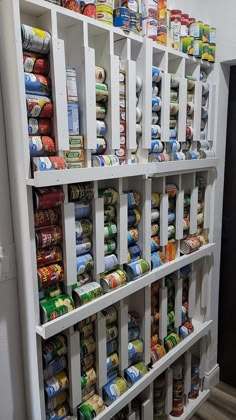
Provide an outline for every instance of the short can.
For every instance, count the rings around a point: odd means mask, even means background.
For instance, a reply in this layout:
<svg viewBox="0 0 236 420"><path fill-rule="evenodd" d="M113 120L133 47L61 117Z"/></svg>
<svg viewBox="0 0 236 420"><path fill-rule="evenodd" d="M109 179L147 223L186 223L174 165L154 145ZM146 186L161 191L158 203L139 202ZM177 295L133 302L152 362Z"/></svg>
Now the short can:
<svg viewBox="0 0 236 420"><path fill-rule="evenodd" d="M105 223L110 222L115 220L116 216L116 210L114 206L112 205L108 205L104 206L104 221Z"/></svg>
<svg viewBox="0 0 236 420"><path fill-rule="evenodd" d="M96 131L97 137L104 137L107 131L107 129L105 121L97 120L96 123Z"/></svg>
<svg viewBox="0 0 236 420"><path fill-rule="evenodd" d="M42 302L41 302L40 306L41 310L41 315L42 323L45 323L52 320L57 318L67 313L71 312L74 308L74 304L73 300L70 295L63 294L59 296Z"/></svg>
<svg viewBox="0 0 236 420"><path fill-rule="evenodd" d="M75 219L77 220L87 218L91 215L91 207L90 203L82 202L78 202L76 203L75 204Z"/></svg>
<svg viewBox="0 0 236 420"><path fill-rule="evenodd" d="M91 368L94 365L95 361L93 353L87 355L82 358L81 359L81 367L83 371L84 371Z"/></svg>
<svg viewBox="0 0 236 420"><path fill-rule="evenodd" d="M49 52L50 46L51 35L47 32L43 30L23 24L21 26L22 46L23 50L30 51L42 54L46 54Z"/></svg>
<svg viewBox="0 0 236 420"><path fill-rule="evenodd" d="M139 238L138 229L133 227L130 227L128 230L128 246L129 246L137 242Z"/></svg>
<svg viewBox="0 0 236 420"><path fill-rule="evenodd" d="M171 140L168 142L166 142L166 149L167 153L170 153L179 152L181 148L181 144L176 140Z"/></svg>
<svg viewBox="0 0 236 420"><path fill-rule="evenodd" d="M97 137L97 139L96 148L91 150L92 155L103 155L101 154L105 153L107 147L107 143L105 139L106 138L101 137ZM104 121L98 121L101 123Z"/></svg>
<svg viewBox="0 0 236 420"><path fill-rule="evenodd" d="M52 122L50 119L36 118L32 118L32 117L28 119L28 131L29 135L49 135L52 133L53 125L52 127Z"/></svg>
<svg viewBox="0 0 236 420"><path fill-rule="evenodd" d="M66 70L66 80L67 94L67 98L68 102L73 102L78 103L77 83L76 78L76 70L75 68L67 67Z"/></svg>
<svg viewBox="0 0 236 420"><path fill-rule="evenodd" d="M113 23L113 7L108 5L100 4L96 4L96 19L99 21L111 26Z"/></svg>
<svg viewBox="0 0 236 420"><path fill-rule="evenodd" d="M58 264L54 264L48 265L37 269L37 271L38 285L40 290L43 286L45 289L45 287L50 286L56 283L58 283L64 279L64 271L62 266Z"/></svg>
<svg viewBox="0 0 236 420"><path fill-rule="evenodd" d="M36 244L38 248L44 248L60 244L62 241L63 236L62 229L60 225L54 225L50 226L42 227L36 229L35 232Z"/></svg>
<svg viewBox="0 0 236 420"><path fill-rule="evenodd" d="M33 157L42 156L46 156L55 154L56 150L56 148L55 141L49 136L43 135L45 136L29 136L29 146L30 156Z"/></svg>
<svg viewBox="0 0 236 420"><path fill-rule="evenodd" d="M130 209L134 209L140 205L141 201L141 196L137 191L133 190L128 192L128 208Z"/></svg>
<svg viewBox="0 0 236 420"><path fill-rule="evenodd" d="M74 184L69 185L69 200L73 202L76 201L88 202L92 200L94 197L94 191L93 184L89 182L84 183Z"/></svg>
<svg viewBox="0 0 236 420"><path fill-rule="evenodd" d="M95 394L87 400L81 403L77 408L77 417L82 419L82 418L86 419L84 418L92 419L99 415L101 412L105 410L105 406L103 401L101 397L99 395Z"/></svg>
<svg viewBox="0 0 236 420"><path fill-rule="evenodd" d="M108 372L118 367L119 365L119 357L117 353L115 352L111 354L107 357L107 372Z"/></svg>
<svg viewBox="0 0 236 420"><path fill-rule="evenodd" d="M211 149L211 150L200 149L199 151L200 155L200 159L210 158L214 158L215 157L215 153L214 150Z"/></svg>
<svg viewBox="0 0 236 420"><path fill-rule="evenodd" d="M126 369L125 370L124 372L126 380L127 380L128 384L132 385L141 379L144 375L148 373L148 370L146 366L143 362L140 362Z"/></svg>
<svg viewBox="0 0 236 420"><path fill-rule="evenodd" d="M112 222L109 222L104 224L104 239L112 239L115 235L116 237L117 231L117 226L116 224Z"/></svg>
<svg viewBox="0 0 236 420"><path fill-rule="evenodd" d="M144 259L141 259L134 262L125 265L125 269L129 281L132 281L146 274L150 271L150 267L148 262Z"/></svg>
<svg viewBox="0 0 236 420"><path fill-rule="evenodd" d="M180 343L180 338L178 334L174 333L170 333L164 340L164 342L165 348L167 352L176 346Z"/></svg>
<svg viewBox="0 0 236 420"><path fill-rule="evenodd" d="M59 223L61 215L60 209L58 208L51 208L53 209L37 210L34 213L34 222L35 228L44 227L48 226L49 225L55 225Z"/></svg>
<svg viewBox="0 0 236 420"><path fill-rule="evenodd" d="M117 310L115 306L110 306L108 307L102 311L102 313L106 320L106 324L109 325L115 323L118 319L118 314Z"/></svg>
<svg viewBox="0 0 236 420"><path fill-rule="evenodd" d="M62 261L62 252L60 247L58 246L53 246L55 247L51 247L44 249L37 249L36 257L37 259L37 267L39 268L44 266L48 264L54 264L59 262Z"/></svg>
<svg viewBox="0 0 236 420"><path fill-rule="evenodd" d="M139 246L137 245L133 245L128 248L128 262L132 262L136 261L140 259L142 255L142 252ZM130 261L129 259L130 257Z"/></svg>
<svg viewBox="0 0 236 420"><path fill-rule="evenodd" d="M59 334L55 336L46 341L43 341L42 348L44 366L47 367L49 363L53 361L54 359L62 356L66 354L67 352L67 347L66 338L63 334Z"/></svg>
<svg viewBox="0 0 236 420"><path fill-rule="evenodd" d="M61 371L67 367L67 360L65 356L60 356L62 357L56 358L49 363L43 373L44 375L44 380L47 380Z"/></svg>
<svg viewBox="0 0 236 420"><path fill-rule="evenodd" d="M66 390L68 387L69 383L66 370L63 370L51 378L45 381L44 387L46 395L50 398L54 397L62 391Z"/></svg>
<svg viewBox="0 0 236 420"><path fill-rule="evenodd" d="M75 225L76 240L79 240L84 237L89 237L91 236L93 231L93 227L92 222L88 219L82 219L80 220L76 220Z"/></svg>
<svg viewBox="0 0 236 420"><path fill-rule="evenodd" d="M103 289L104 293L106 293L118 288L126 284L127 280L127 276L125 271L120 269L110 273L106 273L101 275L101 285Z"/></svg>
<svg viewBox="0 0 236 420"><path fill-rule="evenodd" d="M73 290L73 296L76 308L77 307L79 307L88 303L102 296L102 289L100 285L96 282L91 282Z"/></svg>
<svg viewBox="0 0 236 420"><path fill-rule="evenodd" d="M26 73L25 71L24 75L25 85L26 94L37 95L50 96L51 92L51 82L49 78L45 76L37 74L31 73Z"/></svg>
<svg viewBox="0 0 236 420"><path fill-rule="evenodd" d="M120 7L116 9L114 9L113 14L113 23L115 27L119 27L123 29L124 30L129 31L130 29L130 16L129 9L125 7Z"/></svg>
<svg viewBox="0 0 236 420"><path fill-rule="evenodd" d="M72 11L80 13L80 0L72 0L74 1L66 0L61 0L61 3L62 7L66 8L67 9L72 10Z"/></svg>
<svg viewBox="0 0 236 420"><path fill-rule="evenodd" d="M201 243L198 237L194 236L190 237L189 237L186 239L181 241L180 246L180 252L185 255L196 251L200 248L201 244Z"/></svg>
<svg viewBox="0 0 236 420"><path fill-rule="evenodd" d="M104 401L106 405L110 405L111 403L117 399L127 391L128 387L127 383L125 379L121 377L116 377L113 381L109 382L105 385L103 389L104 395Z"/></svg>
<svg viewBox="0 0 236 420"><path fill-rule="evenodd" d="M88 254L84 254L77 257L76 260L77 274L82 274L91 270L92 269L94 264L93 257L91 254L87 253Z"/></svg>
<svg viewBox="0 0 236 420"><path fill-rule="evenodd" d="M78 135L79 133L79 104L74 102L67 104L68 120L69 135Z"/></svg>
<svg viewBox="0 0 236 420"><path fill-rule="evenodd" d="M104 120L106 115L106 109L105 105L104 105L101 103L96 103L96 118L100 120Z"/></svg>
<svg viewBox="0 0 236 420"><path fill-rule="evenodd" d="M143 342L141 339L137 339L128 343L128 358L131 363L134 362L139 361L139 360L142 356L144 347Z"/></svg>
<svg viewBox="0 0 236 420"><path fill-rule="evenodd" d="M31 52L25 52L27 51L23 52L23 59L24 71L28 73L41 74L39 75L47 76L49 72L50 68L50 64L48 58Z"/></svg>
<svg viewBox="0 0 236 420"><path fill-rule="evenodd" d="M102 83L96 83L96 101L100 103L106 103L108 99L108 88L106 84Z"/></svg>
<svg viewBox="0 0 236 420"><path fill-rule="evenodd" d="M158 125L151 125L151 138L153 139L160 138L161 132L161 127Z"/></svg>
<svg viewBox="0 0 236 420"><path fill-rule="evenodd" d="M118 260L116 255L114 254L109 255L105 256L104 261L105 267L104 271L106 272L116 268L118 264Z"/></svg>
<svg viewBox="0 0 236 420"><path fill-rule="evenodd" d="M96 343L95 338L92 334L91 336L85 339L82 339L80 345L80 352L81 360L86 356L91 354L95 352L96 350Z"/></svg>

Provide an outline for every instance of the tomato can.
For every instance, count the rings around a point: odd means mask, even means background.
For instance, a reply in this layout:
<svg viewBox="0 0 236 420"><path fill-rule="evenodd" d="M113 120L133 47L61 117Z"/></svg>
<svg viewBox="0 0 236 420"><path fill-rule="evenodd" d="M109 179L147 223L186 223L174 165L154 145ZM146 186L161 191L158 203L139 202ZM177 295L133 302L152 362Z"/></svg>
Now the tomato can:
<svg viewBox="0 0 236 420"><path fill-rule="evenodd" d="M56 150L56 147L55 142L51 137L47 136L29 136L29 145L30 155L31 157L42 156L46 156L50 155L55 154Z"/></svg>
<svg viewBox="0 0 236 420"><path fill-rule="evenodd" d="M53 125L52 127L52 122L50 119L36 118L29 118L28 121L28 131L29 135L47 135L52 133Z"/></svg>
<svg viewBox="0 0 236 420"><path fill-rule="evenodd" d="M47 54L49 52L50 46L51 35L47 32L43 30L26 25L22 24L21 27L22 46L23 50L30 51L43 54Z"/></svg>
<svg viewBox="0 0 236 420"><path fill-rule="evenodd" d="M79 255L76 259L77 274L79 274L79 275L89 271L92 269L94 264L93 257L91 254L87 253L88 254Z"/></svg>
<svg viewBox="0 0 236 420"><path fill-rule="evenodd" d="M70 295L63 294L59 296L46 301L41 302L40 306L41 310L41 315L42 323L45 323L57 318L67 313L71 312L74 308L74 303Z"/></svg>
<svg viewBox="0 0 236 420"><path fill-rule="evenodd" d="M36 244L38 248L45 248L51 246L57 245L61 243L63 236L62 230L61 226L57 225L51 225L53 226L41 227L36 229L35 232Z"/></svg>
<svg viewBox="0 0 236 420"><path fill-rule="evenodd" d="M76 77L76 69L74 68L66 67L66 78L67 96L67 101L70 102L78 102L77 84Z"/></svg>
<svg viewBox="0 0 236 420"><path fill-rule="evenodd" d="M87 400L79 405L77 409L77 415L78 419L93 419L106 409L103 400L99 395L95 394Z"/></svg>
<svg viewBox="0 0 236 420"><path fill-rule="evenodd" d="M53 115L53 105L50 98L49 98L45 96L26 95L26 99L27 113L28 117L30 117L37 118L37 117L50 119Z"/></svg>
<svg viewBox="0 0 236 420"><path fill-rule="evenodd" d="M91 201L94 197L94 191L93 184L88 182L89 183L83 183L73 184L69 185L69 200L72 201L76 201L87 202Z"/></svg>
<svg viewBox="0 0 236 420"><path fill-rule="evenodd" d="M96 282L91 282L73 290L73 298L75 303L75 307L79 307L88 303L98 298L103 294L101 286Z"/></svg>
<svg viewBox="0 0 236 420"><path fill-rule="evenodd" d="M111 291L124 285L127 281L127 276L125 272L125 271L119 269L110 273L105 273L101 275L101 285L103 289L104 293L110 292Z"/></svg>
<svg viewBox="0 0 236 420"><path fill-rule="evenodd" d="M52 265L45 266L37 269L37 273L38 283L39 289L52 285L56 283L58 283L64 279L64 271L62 266L58 264L50 264Z"/></svg>
<svg viewBox="0 0 236 420"><path fill-rule="evenodd" d="M140 260L135 261L128 264L125 264L124 268L127 274L128 280L131 281L132 281L146 274L150 271L150 267L148 262L144 259L140 259Z"/></svg>
<svg viewBox="0 0 236 420"><path fill-rule="evenodd" d="M28 73L41 74L39 75L47 76L49 72L50 68L50 64L48 58L31 52L25 52L27 51L23 52L23 59L24 71Z"/></svg>
<svg viewBox="0 0 236 420"><path fill-rule="evenodd" d="M36 188L35 187L33 196L34 202L34 206L36 210L44 210L49 209L53 207L57 207L64 203L65 197L64 191L63 191L62 187L46 187L42 188ZM43 216L41 214L40 217L42 217ZM43 217L45 217L45 213L44 215Z"/></svg>
<svg viewBox="0 0 236 420"><path fill-rule="evenodd" d="M83 238L84 237L89 237L91 236L93 231L93 227L92 222L88 219L83 219L79 220L76 220L75 222L75 226L76 240L79 240Z"/></svg>
<svg viewBox="0 0 236 420"><path fill-rule="evenodd" d="M61 0L62 7L72 10L72 11L80 13L80 0Z"/></svg>

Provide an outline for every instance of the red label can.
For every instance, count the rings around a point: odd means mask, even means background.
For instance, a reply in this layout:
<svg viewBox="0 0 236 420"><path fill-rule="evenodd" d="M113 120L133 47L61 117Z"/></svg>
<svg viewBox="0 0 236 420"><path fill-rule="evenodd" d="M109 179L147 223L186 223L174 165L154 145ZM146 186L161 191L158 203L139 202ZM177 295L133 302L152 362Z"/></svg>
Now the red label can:
<svg viewBox="0 0 236 420"><path fill-rule="evenodd" d="M34 190L34 201L35 209L40 210L42 210L56 207L64 203L65 196L62 187L46 187L44 188L38 188Z"/></svg>
<svg viewBox="0 0 236 420"><path fill-rule="evenodd" d="M79 13L80 13L80 0L62 0L62 5L63 7Z"/></svg>
<svg viewBox="0 0 236 420"><path fill-rule="evenodd" d="M57 264L54 264L40 268L38 268L37 273L39 289L40 289L45 286L47 286L58 283L63 280L64 275L63 268L61 265Z"/></svg>
<svg viewBox="0 0 236 420"><path fill-rule="evenodd" d="M51 246L57 245L61 243L63 236L62 230L61 226L57 225L53 225L46 227L38 228L35 230L36 244L38 248L45 248Z"/></svg>
<svg viewBox="0 0 236 420"><path fill-rule="evenodd" d="M58 246L54 246L56 247L53 247L45 249L41 249L37 250L37 268L42 267L49 264L53 264L57 262L62 261L62 252L60 247Z"/></svg>
<svg viewBox="0 0 236 420"><path fill-rule="evenodd" d="M23 59L24 71L30 73L39 74L45 76L47 76L49 72L50 68L50 64L48 58L46 57L41 56L35 53L29 52L24 52L23 55Z"/></svg>
<svg viewBox="0 0 236 420"><path fill-rule="evenodd" d="M51 98L49 98L45 96L31 95L27 94L26 97L27 113L28 117L34 117L34 118L38 117L50 119L53 115L53 105L50 99Z"/></svg>
<svg viewBox="0 0 236 420"><path fill-rule="evenodd" d="M81 1L81 13L86 16L96 19L96 6L94 1L92 0L85 0Z"/></svg>
<svg viewBox="0 0 236 420"><path fill-rule="evenodd" d="M50 119L36 118L32 118L32 117L28 119L28 131L29 135L47 135L52 133L52 122Z"/></svg>
<svg viewBox="0 0 236 420"><path fill-rule="evenodd" d="M60 219L61 213L59 208L53 208L55 209L40 210L35 212L34 215L34 220L35 226L36 228L40 227L44 227L50 225L55 225L59 223Z"/></svg>

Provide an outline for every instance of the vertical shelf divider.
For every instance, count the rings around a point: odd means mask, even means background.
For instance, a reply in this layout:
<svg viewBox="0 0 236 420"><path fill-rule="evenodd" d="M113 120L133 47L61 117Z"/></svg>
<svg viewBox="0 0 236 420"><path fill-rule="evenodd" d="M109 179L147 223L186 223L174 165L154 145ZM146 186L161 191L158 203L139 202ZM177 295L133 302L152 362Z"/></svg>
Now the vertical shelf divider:
<svg viewBox="0 0 236 420"><path fill-rule="evenodd" d="M172 410L173 400L173 370L170 368L168 368L165 374L166 384L166 388L165 407L165 414L168 415L170 414Z"/></svg>
<svg viewBox="0 0 236 420"><path fill-rule="evenodd" d="M119 202L117 218L118 224L118 231L117 244L118 254L119 264L123 264L127 263L128 247L127 241L128 219L127 198L127 194L121 194L119 197Z"/></svg>
<svg viewBox="0 0 236 420"><path fill-rule="evenodd" d="M119 322L118 326L119 332L119 348L120 368L121 374L123 374L125 369L128 367L128 305L125 300L121 300L118 304L117 306L118 312L118 318Z"/></svg>
<svg viewBox="0 0 236 420"><path fill-rule="evenodd" d="M160 312L159 331L160 340L162 340L162 342L167 335L167 289L162 283L162 287L160 289ZM163 279L163 283L165 283L165 279Z"/></svg>
<svg viewBox="0 0 236 420"><path fill-rule="evenodd" d="M182 291L183 281L181 277L179 277L175 282L175 328L177 328L181 326L182 322Z"/></svg>
<svg viewBox="0 0 236 420"><path fill-rule="evenodd" d="M191 357L192 359L191 351L187 351L185 354L184 361L184 368L185 373L184 384L184 393L186 397L186 402L188 402L188 395L191 390Z"/></svg>
<svg viewBox="0 0 236 420"><path fill-rule="evenodd" d="M70 328L67 336L68 342L68 362L69 384L69 402L70 408L74 415L76 415L77 409L78 404L80 404L82 399L81 388L81 371L80 348L80 335L79 331L73 331L73 328Z"/></svg>
<svg viewBox="0 0 236 420"><path fill-rule="evenodd" d="M96 363L97 385L97 389L100 396L102 396L102 390L103 386L107 383L107 363L106 340L106 320L104 316L103 316L101 312L99 312L97 316L97 318L95 322L96 324Z"/></svg>

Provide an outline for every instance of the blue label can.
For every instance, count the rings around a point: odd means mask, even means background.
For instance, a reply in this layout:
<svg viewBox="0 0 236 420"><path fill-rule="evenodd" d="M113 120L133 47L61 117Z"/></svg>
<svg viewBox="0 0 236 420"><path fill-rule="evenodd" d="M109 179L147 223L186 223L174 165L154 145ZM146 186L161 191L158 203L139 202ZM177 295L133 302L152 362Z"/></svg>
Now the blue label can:
<svg viewBox="0 0 236 420"><path fill-rule="evenodd" d="M161 81L162 77L162 73L160 68L153 66L152 69L152 79L153 83L159 83Z"/></svg>
<svg viewBox="0 0 236 420"><path fill-rule="evenodd" d="M113 24L115 27L119 27L123 29L129 31L130 29L130 16L129 9L125 7L121 7L116 9L113 11Z"/></svg>
<svg viewBox="0 0 236 420"><path fill-rule="evenodd" d="M88 218L90 216L91 212L91 207L89 203L75 203L75 218L76 220L81 219Z"/></svg>
<svg viewBox="0 0 236 420"><path fill-rule="evenodd" d="M164 144L159 140L151 140L151 146L150 153L162 153L164 149Z"/></svg>
<svg viewBox="0 0 236 420"><path fill-rule="evenodd" d="M141 258L142 252L139 246L138 245L134 245L130 247L129 246L128 250L131 259L130 262L132 262L136 261Z"/></svg>
<svg viewBox="0 0 236 420"><path fill-rule="evenodd" d="M116 267L118 264L117 256L114 254L109 255L105 256L105 271L109 271L114 268L116 268Z"/></svg>
<svg viewBox="0 0 236 420"><path fill-rule="evenodd" d="M76 242L76 256L79 256L88 253L90 250L91 252L92 244L92 243L90 239L88 238L84 238Z"/></svg>
<svg viewBox="0 0 236 420"><path fill-rule="evenodd" d="M69 135L79 135L79 105L80 104L72 102L74 103L69 103L67 104L68 116L68 121Z"/></svg>
<svg viewBox="0 0 236 420"><path fill-rule="evenodd" d="M128 331L128 340L131 341L138 339L140 334L140 331L138 327L132 327L134 328L129 328Z"/></svg>
<svg viewBox="0 0 236 420"><path fill-rule="evenodd" d="M51 92L51 82L49 78L48 77L37 74L31 73L26 73L25 71L24 75L25 85L25 89L27 94L37 95L50 96Z"/></svg>
<svg viewBox="0 0 236 420"><path fill-rule="evenodd" d="M92 255L88 253L89 254L85 254L76 258L77 270L77 274L82 274L86 272L91 270L93 267L93 259Z"/></svg>
<svg viewBox="0 0 236 420"><path fill-rule="evenodd" d="M155 98L153 95L152 100L152 111L157 112L161 110L161 101L160 97L155 96Z"/></svg>
<svg viewBox="0 0 236 420"><path fill-rule="evenodd" d="M117 351L118 349L118 343L116 339L114 340L113 340L107 343L106 348L107 346L107 355L111 355L110 354Z"/></svg>
<svg viewBox="0 0 236 420"><path fill-rule="evenodd" d="M57 358L52 361L47 367L44 371L44 380L47 380L61 371L67 367L67 362L66 357L62 356L64 357Z"/></svg>
<svg viewBox="0 0 236 420"><path fill-rule="evenodd" d="M176 217L175 213L173 212L169 212L168 215L168 222L169 224L174 222Z"/></svg>
<svg viewBox="0 0 236 420"><path fill-rule="evenodd" d="M151 254L151 268L152 270L157 268L161 266L162 264L161 260L158 254L158 252L155 252Z"/></svg>

